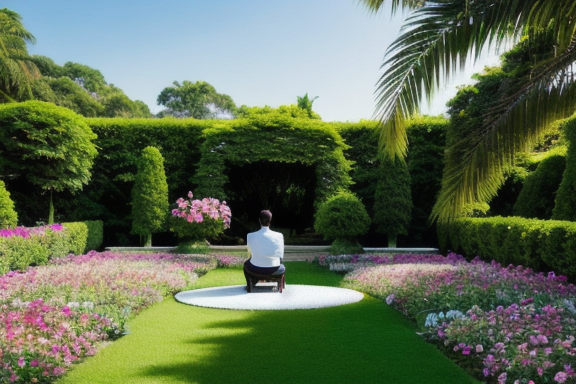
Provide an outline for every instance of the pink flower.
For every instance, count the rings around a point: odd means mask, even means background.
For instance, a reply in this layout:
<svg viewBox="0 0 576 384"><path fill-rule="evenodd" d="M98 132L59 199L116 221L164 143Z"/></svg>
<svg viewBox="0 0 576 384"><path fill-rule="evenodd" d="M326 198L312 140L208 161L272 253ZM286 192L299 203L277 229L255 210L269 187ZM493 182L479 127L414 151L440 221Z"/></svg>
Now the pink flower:
<svg viewBox="0 0 576 384"><path fill-rule="evenodd" d="M24 368L26 366L26 362L24 358L25 357L19 357L19 358L17 363L20 368Z"/></svg>
<svg viewBox="0 0 576 384"><path fill-rule="evenodd" d="M567 374L565 372L561 371L555 375L554 380L559 383L564 383L568 378Z"/></svg>
<svg viewBox="0 0 576 384"><path fill-rule="evenodd" d="M537 372L539 376L542 376L543 374L543 368L541 367L537 367Z"/></svg>
<svg viewBox="0 0 576 384"><path fill-rule="evenodd" d="M483 346L481 344L477 344L479 345L476 345L475 349L476 353L480 353L483 352Z"/></svg>

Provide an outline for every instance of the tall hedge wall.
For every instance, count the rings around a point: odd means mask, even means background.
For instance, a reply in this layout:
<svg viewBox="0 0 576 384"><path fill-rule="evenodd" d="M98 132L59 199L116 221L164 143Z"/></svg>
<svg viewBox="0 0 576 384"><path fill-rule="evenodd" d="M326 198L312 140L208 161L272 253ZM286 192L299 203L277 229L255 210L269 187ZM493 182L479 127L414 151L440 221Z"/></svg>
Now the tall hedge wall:
<svg viewBox="0 0 576 384"><path fill-rule="evenodd" d="M423 117L407 121L408 130L409 150L407 161L410 178L410 185L413 205L412 216L408 230L408 235L398 238L398 246L434 246L438 244L435 224L429 224L429 218L436 196L440 189L443 167L443 156L445 144L445 136L448 120L441 117ZM339 133L350 147L345 152L345 156L354 162L351 174L354 183L350 188L363 201L370 216L374 218L374 197L379 165L378 146L379 123L372 121L361 121L357 123L334 123ZM371 238L366 240L381 244L383 239L372 231Z"/></svg>
<svg viewBox="0 0 576 384"><path fill-rule="evenodd" d="M563 123L561 127L565 138L568 143L568 151L566 157L566 165L560 185L556 197L552 218L556 220L565 220L576 221L576 118L571 118Z"/></svg>
<svg viewBox="0 0 576 384"><path fill-rule="evenodd" d="M576 279L576 223L565 221L529 219L514 217L493 217L489 218L470 218L455 220L446 228L448 236L447 249L462 254L471 259L477 256L487 261L494 260L504 265L522 265L543 272L553 271L557 274L567 275L574 283Z"/></svg>

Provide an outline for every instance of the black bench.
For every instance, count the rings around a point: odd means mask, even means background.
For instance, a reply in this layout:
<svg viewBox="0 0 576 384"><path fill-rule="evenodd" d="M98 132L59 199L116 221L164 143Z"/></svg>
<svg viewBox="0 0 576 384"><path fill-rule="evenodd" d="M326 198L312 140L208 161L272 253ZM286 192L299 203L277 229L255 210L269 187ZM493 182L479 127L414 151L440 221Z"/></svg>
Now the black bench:
<svg viewBox="0 0 576 384"><path fill-rule="evenodd" d="M256 273L248 269L248 268L245 264L244 268L244 272L248 278L247 292L251 293L255 285L260 281L273 282L277 283L277 287L279 292L281 293L285 287L285 278L284 273L280 274L265 275Z"/></svg>

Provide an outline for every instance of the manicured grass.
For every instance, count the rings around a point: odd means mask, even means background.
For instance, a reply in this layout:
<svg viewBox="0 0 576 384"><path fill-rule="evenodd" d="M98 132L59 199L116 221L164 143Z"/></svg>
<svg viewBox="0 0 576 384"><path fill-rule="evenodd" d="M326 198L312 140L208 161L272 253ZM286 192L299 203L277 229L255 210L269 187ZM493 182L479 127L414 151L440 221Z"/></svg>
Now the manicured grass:
<svg viewBox="0 0 576 384"><path fill-rule="evenodd" d="M399 313L378 300L367 296L362 302L338 307L308 310L270 311L238 311L202 308L180 304L171 297L146 310L128 324L132 332L99 352L96 356L71 370L58 384L83 383L89 384L108 383L138 384L177 383L447 383L474 383L474 380L433 346L425 342L415 334L415 328ZM304 262L287 263L287 284L340 285L341 276ZM198 281L197 287L244 284L241 268L212 270Z"/></svg>

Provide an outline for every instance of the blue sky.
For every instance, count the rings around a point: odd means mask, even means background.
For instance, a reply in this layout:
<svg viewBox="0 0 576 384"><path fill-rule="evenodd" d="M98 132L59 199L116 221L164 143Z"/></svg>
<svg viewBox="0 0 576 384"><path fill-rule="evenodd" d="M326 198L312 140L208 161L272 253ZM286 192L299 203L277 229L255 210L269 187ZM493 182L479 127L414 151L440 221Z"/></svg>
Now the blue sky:
<svg viewBox="0 0 576 384"><path fill-rule="evenodd" d="M47 56L61 65L68 61L84 64L101 71L107 81L122 89L130 98L144 101L154 113L162 108L156 104L157 95L174 81L206 81L214 86L218 92L230 95L237 105L273 106L296 103L297 96L318 96L313 108L326 121L355 121L374 118L374 86L382 73L380 67L386 48L398 36L402 15L391 19L389 9L374 15L355 0L137 0L99 0L95 1L71 0L6 0L1 6L17 11L23 18L24 25L37 38L37 44L29 46L29 53ZM454 95L456 84L470 83L469 76L483 67L482 62L440 90L431 108L423 111L432 114L442 113L447 100Z"/></svg>

